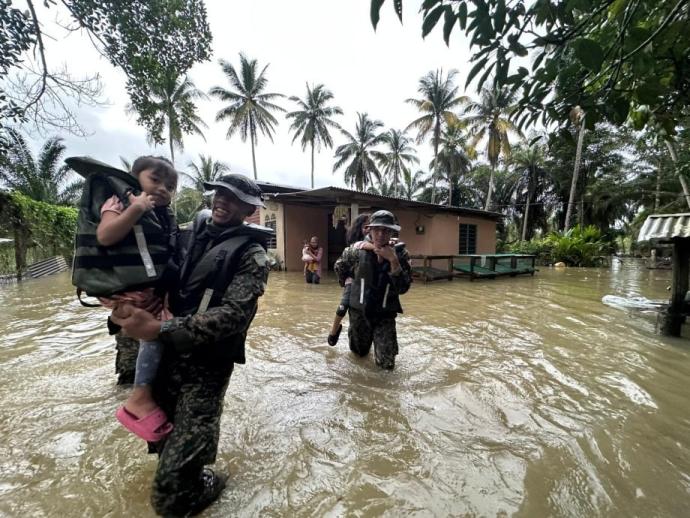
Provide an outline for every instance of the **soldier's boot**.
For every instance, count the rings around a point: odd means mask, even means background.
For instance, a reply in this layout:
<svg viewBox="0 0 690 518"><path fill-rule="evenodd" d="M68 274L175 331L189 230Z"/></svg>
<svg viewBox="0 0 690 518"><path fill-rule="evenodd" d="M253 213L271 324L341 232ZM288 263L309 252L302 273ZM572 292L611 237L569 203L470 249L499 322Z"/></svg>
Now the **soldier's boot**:
<svg viewBox="0 0 690 518"><path fill-rule="evenodd" d="M395 356L391 355L382 355L376 354L375 359L377 365L382 368L386 370L393 370L395 366Z"/></svg>
<svg viewBox="0 0 690 518"><path fill-rule="evenodd" d="M189 515L192 516L199 514L214 502L220 495L226 486L228 475L223 473L215 473L211 468L204 468L201 475L203 489L195 505L190 508Z"/></svg>

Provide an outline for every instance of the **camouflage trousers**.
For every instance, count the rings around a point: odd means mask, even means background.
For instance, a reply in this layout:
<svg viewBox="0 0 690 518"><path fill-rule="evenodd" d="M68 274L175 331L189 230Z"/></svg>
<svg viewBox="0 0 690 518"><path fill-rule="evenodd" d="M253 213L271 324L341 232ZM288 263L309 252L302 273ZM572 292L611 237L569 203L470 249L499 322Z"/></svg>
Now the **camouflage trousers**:
<svg viewBox="0 0 690 518"><path fill-rule="evenodd" d="M385 369L392 370L395 365L395 357L398 353L398 348L395 317L393 316L367 318L361 311L350 308L349 313L350 324L348 332L350 350L362 357L368 354L373 342L376 364Z"/></svg>
<svg viewBox="0 0 690 518"><path fill-rule="evenodd" d="M128 385L134 383L134 378L139 346L139 340L123 336L121 333L115 334L116 346L116 350L115 371L118 376L117 385Z"/></svg>
<svg viewBox="0 0 690 518"><path fill-rule="evenodd" d="M174 425L174 429L164 442L152 446L154 451L159 452L159 461L154 480L151 499L156 512L165 516L182 516L187 514L200 497L203 489L201 475L204 465L213 463L216 459L224 397L234 365L232 361L215 358L198 358L199 355L181 356L171 351L164 354L154 387L154 397Z"/></svg>

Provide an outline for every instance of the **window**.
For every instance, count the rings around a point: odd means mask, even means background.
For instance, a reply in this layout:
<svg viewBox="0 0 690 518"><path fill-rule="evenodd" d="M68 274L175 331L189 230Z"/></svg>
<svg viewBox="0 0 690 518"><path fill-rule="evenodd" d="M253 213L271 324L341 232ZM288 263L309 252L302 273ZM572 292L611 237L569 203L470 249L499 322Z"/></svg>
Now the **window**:
<svg viewBox="0 0 690 518"><path fill-rule="evenodd" d="M272 229L275 231L277 230L277 226L276 217L274 214L267 214L265 218L264 226ZM276 249L277 247L276 237L274 236L268 240L267 244L267 248L272 249Z"/></svg>
<svg viewBox="0 0 690 518"><path fill-rule="evenodd" d="M461 224L459 226L459 254L476 254L477 225L469 224Z"/></svg>

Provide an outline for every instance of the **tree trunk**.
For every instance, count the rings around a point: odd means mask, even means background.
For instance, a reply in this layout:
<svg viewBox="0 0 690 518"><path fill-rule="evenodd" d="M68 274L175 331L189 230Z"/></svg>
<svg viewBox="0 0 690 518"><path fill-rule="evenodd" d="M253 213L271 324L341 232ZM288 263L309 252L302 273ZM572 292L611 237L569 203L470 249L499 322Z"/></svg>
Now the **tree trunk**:
<svg viewBox="0 0 690 518"><path fill-rule="evenodd" d="M449 176L449 189L448 206L450 207L452 206L453 188L453 180L452 176Z"/></svg>
<svg viewBox="0 0 690 518"><path fill-rule="evenodd" d="M398 197L398 168L396 167L394 171L393 190L394 197Z"/></svg>
<svg viewBox="0 0 690 518"><path fill-rule="evenodd" d="M672 142L666 139L665 142L666 146L671 156L675 170L678 175L681 185L685 199L690 209L690 192L688 188L687 182L684 176L678 171L677 164L677 156Z"/></svg>
<svg viewBox="0 0 690 518"><path fill-rule="evenodd" d="M253 165L254 179L257 180L257 170L255 157L254 140L254 136L253 131L250 136L251 140L251 144L252 160Z"/></svg>
<svg viewBox="0 0 690 518"><path fill-rule="evenodd" d="M657 165L656 184L655 196L654 207L653 211L655 214L658 210L660 205L660 198L661 176L661 161L659 161Z"/></svg>
<svg viewBox="0 0 690 518"><path fill-rule="evenodd" d="M492 165L491 170L489 182L489 186L487 194L487 198L485 204L485 209L483 210L489 210L491 206L492 197L494 182L495 165Z"/></svg>
<svg viewBox="0 0 690 518"><path fill-rule="evenodd" d="M434 169L432 173L432 189L431 204L435 203L436 195L436 184L438 168L438 148L440 136L440 124L438 120L434 132Z"/></svg>
<svg viewBox="0 0 690 518"><path fill-rule="evenodd" d="M314 143L312 139L311 146L311 189L314 189Z"/></svg>
<svg viewBox="0 0 690 518"><path fill-rule="evenodd" d="M579 172L582 148L585 130L584 125L585 117L583 116L580 124L574 168L573 178L572 178L568 204L564 226L564 232L569 231L573 207L575 202L575 196L577 183Z"/></svg>
<svg viewBox="0 0 690 518"><path fill-rule="evenodd" d="M169 125L169 144L170 150L171 162L174 166L175 161L174 152L174 147L172 133L172 128L170 122Z"/></svg>
<svg viewBox="0 0 690 518"><path fill-rule="evenodd" d="M526 239L528 224L529 211L532 195L533 197L533 186L534 182L532 180L532 172L531 170L528 182L528 189L527 200L525 206L525 210L521 237L521 241L526 241Z"/></svg>

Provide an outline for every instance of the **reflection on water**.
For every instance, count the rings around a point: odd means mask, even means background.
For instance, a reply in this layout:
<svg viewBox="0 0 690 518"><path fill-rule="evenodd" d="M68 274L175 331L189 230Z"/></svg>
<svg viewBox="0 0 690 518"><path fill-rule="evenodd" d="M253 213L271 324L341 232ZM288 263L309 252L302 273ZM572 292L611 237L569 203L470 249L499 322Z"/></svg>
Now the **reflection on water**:
<svg viewBox="0 0 690 518"><path fill-rule="evenodd" d="M299 274L273 273L249 337L248 365L236 367L227 396L218 463L231 473L230 485L208 516L474 515L479 516L684 516L690 506L690 342L656 336L654 316L629 313L601 304L603 294L666 299L670 274L618 263L611 270L543 269L533 278L417 283L403 299L406 312L399 320L400 355L394 372L379 371L371 358L359 359L348 352L345 332L334 349L324 341L341 291L332 277L319 286L304 285ZM114 348L104 329L105 311L82 308L73 296L67 275L1 288L0 342L0 516L150 516L148 494L156 459L145 454L145 445L119 426L113 414L128 392L115 387Z"/></svg>

